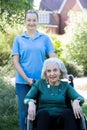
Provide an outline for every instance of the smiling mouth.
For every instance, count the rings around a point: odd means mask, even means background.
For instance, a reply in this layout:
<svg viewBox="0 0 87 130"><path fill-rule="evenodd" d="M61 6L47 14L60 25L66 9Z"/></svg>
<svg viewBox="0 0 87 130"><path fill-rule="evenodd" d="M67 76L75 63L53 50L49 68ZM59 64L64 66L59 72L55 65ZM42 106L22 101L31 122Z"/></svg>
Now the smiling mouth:
<svg viewBox="0 0 87 130"><path fill-rule="evenodd" d="M36 27L34 26L29 26L32 27Z"/></svg>
<svg viewBox="0 0 87 130"><path fill-rule="evenodd" d="M50 79L56 79L56 77L50 77Z"/></svg>

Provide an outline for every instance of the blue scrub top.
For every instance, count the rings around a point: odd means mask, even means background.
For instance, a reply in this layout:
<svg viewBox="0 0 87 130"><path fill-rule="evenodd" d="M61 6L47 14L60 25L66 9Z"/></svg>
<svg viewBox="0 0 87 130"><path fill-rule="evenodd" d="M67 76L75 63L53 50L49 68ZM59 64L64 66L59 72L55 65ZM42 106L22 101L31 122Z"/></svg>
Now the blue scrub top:
<svg viewBox="0 0 87 130"><path fill-rule="evenodd" d="M25 32L21 35L18 36L14 39L12 51L12 55L19 55L20 57L20 64L22 67L26 75L30 78L37 79L35 80L40 79L41 75L41 72L44 60L46 59L46 54L49 54L55 51L51 41L48 36L44 34L37 31L37 34L33 39L31 38L27 35L26 36L26 32ZM18 83L27 84L27 83L21 76L17 71L16 74L16 83Z"/></svg>

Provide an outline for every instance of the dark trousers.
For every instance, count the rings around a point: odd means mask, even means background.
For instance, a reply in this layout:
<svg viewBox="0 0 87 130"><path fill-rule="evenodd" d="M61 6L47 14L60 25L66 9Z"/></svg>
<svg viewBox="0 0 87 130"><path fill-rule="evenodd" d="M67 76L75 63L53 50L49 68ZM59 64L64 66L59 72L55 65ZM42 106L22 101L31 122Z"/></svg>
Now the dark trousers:
<svg viewBox="0 0 87 130"><path fill-rule="evenodd" d="M38 113L36 116L36 124L35 122L36 126L36 130L52 130L53 127L55 130L55 126L57 128L63 128L65 130L78 130L76 121L72 110L70 109L66 109L62 114L56 117L49 116L49 115L48 111L44 110L39 112Z"/></svg>

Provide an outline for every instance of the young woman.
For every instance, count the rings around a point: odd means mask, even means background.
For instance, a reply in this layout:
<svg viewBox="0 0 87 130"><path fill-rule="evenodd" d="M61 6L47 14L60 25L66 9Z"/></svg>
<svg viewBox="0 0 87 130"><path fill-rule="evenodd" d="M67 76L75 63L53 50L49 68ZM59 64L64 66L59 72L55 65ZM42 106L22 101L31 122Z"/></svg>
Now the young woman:
<svg viewBox="0 0 87 130"><path fill-rule="evenodd" d="M18 101L20 116L20 129L22 130L26 130L25 119L25 118L27 114L27 107L24 103L24 98L28 91L30 90L31 86L35 81L36 80L40 79L41 75L41 72L44 60L46 59L46 55L48 55L50 57L54 57L57 55L53 52L55 51L50 39L49 38L48 36L44 34L37 31L38 19L38 15L36 11L32 10L28 10L25 15L25 19L26 31L22 34L18 36L14 39L12 51L13 61L14 65L16 69L16 90L18 97Z"/></svg>
<svg viewBox="0 0 87 130"><path fill-rule="evenodd" d="M37 130L50 130L52 127L55 128L55 126L59 128L62 126L63 129L66 130L77 130L77 127L75 118L79 120L82 115L82 111L80 106L81 105L79 104L84 102L84 98L76 92L74 88L67 82L60 80L65 77L66 77L67 71L63 63L63 62L56 58L50 58L46 60L45 60L42 71L42 79L38 80L32 87L31 89L26 96L24 102L29 106L28 109L29 119L31 120L35 120ZM66 95L72 102L72 107L73 111L72 112L71 108L67 108L66 99ZM33 106L34 106L35 102L38 106L37 110L37 114ZM38 100L38 105L37 102L37 98Z"/></svg>

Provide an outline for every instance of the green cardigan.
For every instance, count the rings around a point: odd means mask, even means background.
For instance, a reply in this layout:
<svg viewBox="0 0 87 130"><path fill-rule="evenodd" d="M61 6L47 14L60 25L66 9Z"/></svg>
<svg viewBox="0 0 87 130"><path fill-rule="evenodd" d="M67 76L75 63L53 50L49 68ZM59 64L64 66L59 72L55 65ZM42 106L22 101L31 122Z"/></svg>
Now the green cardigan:
<svg viewBox="0 0 87 130"><path fill-rule="evenodd" d="M38 97L38 108L37 112L43 110L48 110L49 114L52 116L56 116L63 112L67 107L66 104L65 100L66 94L69 96L70 100L79 99L82 104L84 102L84 98L76 92L76 91L69 83L64 81L60 81L60 85L56 86L50 86L50 89L48 86L48 82L47 84L46 80L40 79L42 80L38 80L32 87L26 96L24 100L25 105L26 104L30 101L34 101L37 100Z"/></svg>

